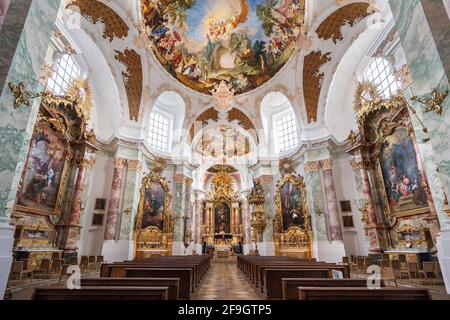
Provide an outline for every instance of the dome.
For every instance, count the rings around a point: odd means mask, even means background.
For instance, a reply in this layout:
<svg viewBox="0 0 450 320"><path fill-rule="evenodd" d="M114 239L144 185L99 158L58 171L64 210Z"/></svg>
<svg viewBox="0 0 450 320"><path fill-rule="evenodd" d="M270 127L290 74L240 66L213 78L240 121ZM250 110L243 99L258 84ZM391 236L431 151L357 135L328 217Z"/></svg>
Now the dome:
<svg viewBox="0 0 450 320"><path fill-rule="evenodd" d="M271 79L288 61L295 49L297 41L301 33L304 19L304 0L188 0L162 1L142 0L143 18L154 54L165 69L186 86L199 92L208 94L222 81L226 81L237 94L244 93L256 88Z"/></svg>

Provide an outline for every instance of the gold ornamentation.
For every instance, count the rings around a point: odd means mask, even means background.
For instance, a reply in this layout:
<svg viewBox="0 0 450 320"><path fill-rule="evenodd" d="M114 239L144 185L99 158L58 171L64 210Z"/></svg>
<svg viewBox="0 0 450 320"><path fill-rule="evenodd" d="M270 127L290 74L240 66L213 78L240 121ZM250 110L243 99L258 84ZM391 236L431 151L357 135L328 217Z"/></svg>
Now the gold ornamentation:
<svg viewBox="0 0 450 320"><path fill-rule="evenodd" d="M26 90L26 85L24 82L20 82L18 85L14 85L16 84L10 82L8 85L14 97L14 102L13 104L15 109L18 109L23 105L30 107L32 103L31 99L32 100L41 96L41 94L37 94Z"/></svg>
<svg viewBox="0 0 450 320"><path fill-rule="evenodd" d="M222 197L229 200L235 199L238 197L238 193L235 190L234 183L232 178L229 174L225 173L217 173L212 179L212 187L211 185L212 190L207 194L207 198L212 199L219 199Z"/></svg>
<svg viewBox="0 0 450 320"><path fill-rule="evenodd" d="M279 169L282 176L292 174L296 173L295 172L294 161L290 158L286 158L279 161Z"/></svg>
<svg viewBox="0 0 450 320"><path fill-rule="evenodd" d="M305 182L303 178L299 176L293 175L286 175L278 182L277 187L276 194L275 198L276 210L274 225L274 233L283 233L282 208L281 191L286 183L291 183L294 188L299 188L300 190L302 203L300 208L303 212L304 222L304 226L303 226L305 230L311 230L310 220L308 207L307 202L307 195Z"/></svg>
<svg viewBox="0 0 450 320"><path fill-rule="evenodd" d="M357 134L352 130L351 130L348 136L347 140L349 140L352 146L356 144L357 140Z"/></svg>
<svg viewBox="0 0 450 320"><path fill-rule="evenodd" d="M152 171L149 175L145 176L142 180L142 183L140 191L140 201L134 229L135 231L135 255L137 258L141 258L145 256L145 251L151 249L156 249L164 251L164 254L171 255L172 233L173 233L176 219L170 214L170 203L172 198L168 184L165 178L161 176L159 172ZM155 227L151 226L145 229L141 229L144 210L146 189L147 191L154 182L160 185L164 192L163 230L162 231ZM158 241L156 241L152 244L150 244L145 241L148 236L157 237Z"/></svg>
<svg viewBox="0 0 450 320"><path fill-rule="evenodd" d="M331 61L331 52L323 54L321 51L312 51L309 55L305 56L304 61L303 78L304 90L304 94L307 113L309 123L310 122L314 122L317 116L317 111L324 77L325 73L320 71L324 65Z"/></svg>
<svg viewBox="0 0 450 320"><path fill-rule="evenodd" d="M425 111L426 113L435 112L440 116L444 115L443 114L443 111L442 102L447 98L448 94L448 90L442 91L438 91L438 89L433 89L431 93L429 94L432 98L423 99L416 96L414 96L410 99L413 101L418 102L426 106Z"/></svg>
<svg viewBox="0 0 450 320"><path fill-rule="evenodd" d="M305 163L304 168L305 173L318 172L320 171L320 162L318 161L309 161Z"/></svg>
<svg viewBox="0 0 450 320"><path fill-rule="evenodd" d="M321 166L322 170L331 170L333 167L333 163L332 159L328 159L320 161Z"/></svg>
<svg viewBox="0 0 450 320"><path fill-rule="evenodd" d="M340 8L327 17L321 24L316 31L317 34L320 39L327 40L332 39L335 44L339 41L343 40L342 28L346 25L352 27L357 23L369 15L368 11L369 7L369 3L358 2L356 3L349 4Z"/></svg>
<svg viewBox="0 0 450 320"><path fill-rule="evenodd" d="M122 76L126 91L127 92L130 120L137 121L139 116L142 96L143 86L143 76L141 56L133 49L126 49L125 51L121 52L117 50L115 52L115 59L124 65L127 71L122 72Z"/></svg>
<svg viewBox="0 0 450 320"><path fill-rule="evenodd" d="M151 165L152 169L151 169L154 174L159 175L165 170L167 164L167 160L164 159L160 157L155 157L152 162Z"/></svg>
<svg viewBox="0 0 450 320"><path fill-rule="evenodd" d="M90 20L93 24L97 24L98 22L102 22L105 26L103 34L103 37L111 42L112 42L114 38L122 39L128 36L129 28L127 24L123 20L114 10L106 5L104 1L90 0L73 0L65 7L78 11L84 17Z"/></svg>

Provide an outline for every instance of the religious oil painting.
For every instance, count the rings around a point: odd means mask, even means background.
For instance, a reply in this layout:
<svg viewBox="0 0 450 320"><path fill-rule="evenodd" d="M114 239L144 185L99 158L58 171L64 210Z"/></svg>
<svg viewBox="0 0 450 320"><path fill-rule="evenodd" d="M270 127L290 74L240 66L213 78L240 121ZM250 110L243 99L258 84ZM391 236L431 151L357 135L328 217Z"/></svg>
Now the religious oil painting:
<svg viewBox="0 0 450 320"><path fill-rule="evenodd" d="M152 226L157 228L163 231L163 225L165 198L165 192L161 184L156 182L152 182L149 187L145 190L144 199L144 203L142 221L141 229L145 229Z"/></svg>
<svg viewBox="0 0 450 320"><path fill-rule="evenodd" d="M231 211L230 207L227 203L223 202L221 202L216 205L215 210L215 233L218 234L227 234L231 233Z"/></svg>
<svg viewBox="0 0 450 320"><path fill-rule="evenodd" d="M59 198L61 183L63 178L67 153L67 147L65 141L54 130L47 126L39 124L37 125L31 141L30 149L23 175L22 182L18 192L17 209L29 212L44 214L57 214L59 206Z"/></svg>
<svg viewBox="0 0 450 320"><path fill-rule="evenodd" d="M387 195L390 206L393 213L397 213L428 207L426 195L423 185L424 182L420 170L417 155L413 141L409 135L406 128L399 128L391 135L386 138L381 149L380 156L380 163Z"/></svg>
<svg viewBox="0 0 450 320"><path fill-rule="evenodd" d="M142 11L148 36L154 53L164 68L186 86L203 93L209 94L220 82L225 81L238 94L249 91L263 84L273 77L286 63L292 55L301 36L305 10L304 0L142 0Z"/></svg>
<svg viewBox="0 0 450 320"><path fill-rule="evenodd" d="M280 194L282 214L283 232L294 226L304 227L304 214L302 204L302 191L300 187L295 185L290 181L288 181L281 187Z"/></svg>

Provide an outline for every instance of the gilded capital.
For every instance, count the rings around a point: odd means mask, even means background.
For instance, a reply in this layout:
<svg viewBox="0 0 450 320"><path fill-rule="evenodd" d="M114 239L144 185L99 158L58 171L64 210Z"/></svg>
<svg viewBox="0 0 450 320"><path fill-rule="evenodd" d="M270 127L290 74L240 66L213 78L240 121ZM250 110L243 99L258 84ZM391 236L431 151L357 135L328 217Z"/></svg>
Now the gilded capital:
<svg viewBox="0 0 450 320"><path fill-rule="evenodd" d="M304 168L305 173L315 172L319 172L320 170L320 161L309 161L305 163Z"/></svg>
<svg viewBox="0 0 450 320"><path fill-rule="evenodd" d="M138 171L142 169L142 165L140 161L138 160L127 160L128 168L128 170L133 171Z"/></svg>
<svg viewBox="0 0 450 320"><path fill-rule="evenodd" d="M332 159L328 159L320 161L321 166L322 170L331 170L333 166L333 162Z"/></svg>
<svg viewBox="0 0 450 320"><path fill-rule="evenodd" d="M127 162L127 160L122 158L114 158L113 162L114 166L114 168L119 169L123 169Z"/></svg>

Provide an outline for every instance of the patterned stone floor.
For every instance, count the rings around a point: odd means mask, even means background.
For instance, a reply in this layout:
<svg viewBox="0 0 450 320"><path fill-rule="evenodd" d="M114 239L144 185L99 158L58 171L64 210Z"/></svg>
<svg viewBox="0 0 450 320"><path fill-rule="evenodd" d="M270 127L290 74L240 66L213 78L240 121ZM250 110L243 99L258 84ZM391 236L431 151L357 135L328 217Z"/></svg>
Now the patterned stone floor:
<svg viewBox="0 0 450 320"><path fill-rule="evenodd" d="M239 271L234 260L222 261L213 260L212 262L210 270L209 270L197 291L192 297L194 300L260 300L261 298L250 285L244 277Z"/></svg>

